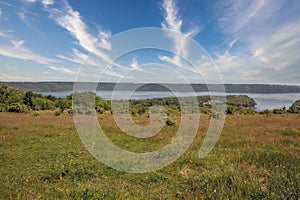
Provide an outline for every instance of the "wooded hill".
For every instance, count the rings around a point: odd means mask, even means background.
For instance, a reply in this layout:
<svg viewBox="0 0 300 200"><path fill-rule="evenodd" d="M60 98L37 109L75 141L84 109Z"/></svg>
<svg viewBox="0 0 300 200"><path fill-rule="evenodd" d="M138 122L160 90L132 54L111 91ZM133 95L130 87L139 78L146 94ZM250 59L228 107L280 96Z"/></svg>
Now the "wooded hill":
<svg viewBox="0 0 300 200"><path fill-rule="evenodd" d="M227 93L300 93L300 86L294 85L279 85L257 84L225 84L225 89ZM9 85L20 89L26 91L30 90L34 92L52 92L69 91L73 89L74 82L0 82L0 86L4 83ZM121 83L118 88L121 90L127 90L131 88L138 88L137 91L168 91L169 89L161 85L154 83L149 83L144 85L139 83ZM99 83L96 90L113 90L116 84L112 83L104 82L106 83ZM176 91L186 91L186 85L182 84L164 84L168 87ZM207 92L208 90L206 84L193 84L191 85L195 92ZM88 87L95 85L92 83L83 83L84 86Z"/></svg>

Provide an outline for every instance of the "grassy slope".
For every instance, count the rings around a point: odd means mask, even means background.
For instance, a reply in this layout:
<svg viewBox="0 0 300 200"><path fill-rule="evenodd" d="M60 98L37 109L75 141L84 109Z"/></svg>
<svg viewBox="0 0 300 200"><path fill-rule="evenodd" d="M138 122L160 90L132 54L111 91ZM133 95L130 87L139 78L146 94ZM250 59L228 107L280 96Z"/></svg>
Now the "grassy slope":
<svg viewBox="0 0 300 200"><path fill-rule="evenodd" d="M142 174L132 174L119 172L109 168L95 160L82 145L75 130L72 117L65 114L57 117L51 111L45 111L36 117L26 114L0 113L0 198L5 199L92 199L188 199L245 199L266 197L273 199L299 198L300 192L300 131L300 115L241 115L227 116L226 124L221 137L213 151L204 159L198 159L198 151L209 122L209 115L201 115L201 121L198 135L194 142L186 153L172 165L158 171ZM156 149L164 145L173 134L177 127L167 127L159 134L153 138L146 141L131 138L122 133L115 125L110 114L103 115L100 121L109 138L118 145L136 151L143 151L146 144L151 149ZM145 118L141 117L138 121L142 123Z"/></svg>

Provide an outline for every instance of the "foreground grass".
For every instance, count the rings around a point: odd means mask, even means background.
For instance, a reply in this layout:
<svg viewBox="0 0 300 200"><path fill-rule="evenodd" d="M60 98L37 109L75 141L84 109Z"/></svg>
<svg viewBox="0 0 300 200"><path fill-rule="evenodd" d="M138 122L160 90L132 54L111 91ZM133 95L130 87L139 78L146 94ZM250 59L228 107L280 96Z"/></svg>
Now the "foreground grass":
<svg viewBox="0 0 300 200"><path fill-rule="evenodd" d="M67 115L54 116L53 112L46 111L35 117L27 114L0 113L0 198L5 199L265 199L300 199L300 115L241 115L227 116L224 130L216 146L210 154L203 159L198 159L198 152L207 129L209 121L209 115L202 115L198 134L195 140L186 153L170 166L154 172L141 174L134 174L119 172L100 163L89 154L80 141L74 126L72 117ZM159 148L165 145L175 133L177 127L170 126L164 128L162 132L150 139L135 139L125 135L114 125L111 114L100 115L100 123L110 139L122 148L138 152L151 151ZM134 119L143 125L147 124L147 119L143 116L139 119Z"/></svg>

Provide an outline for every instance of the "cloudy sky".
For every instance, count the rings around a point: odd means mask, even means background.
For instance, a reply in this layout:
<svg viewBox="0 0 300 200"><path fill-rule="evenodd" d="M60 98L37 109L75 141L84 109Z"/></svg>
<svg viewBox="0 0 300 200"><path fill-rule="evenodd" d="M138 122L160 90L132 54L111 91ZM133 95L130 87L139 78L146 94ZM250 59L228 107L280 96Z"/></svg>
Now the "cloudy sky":
<svg viewBox="0 0 300 200"><path fill-rule="evenodd" d="M94 66L103 67L100 62L94 62L86 59L90 53L99 57L107 62L111 62L109 52L116 50L109 40L117 34L132 29L146 27L156 27L173 30L186 36L192 38L204 48L218 68L225 83L253 83L300 84L300 1L294 0L246 0L242 1L232 0L164 0L160 1L144 0L131 0L127 1L115 0L81 1L81 0L0 0L0 81L74 81L78 70L84 61ZM192 76L193 72L192 68L180 61L180 55L191 53L185 40L181 40L169 33L168 38L173 42L173 54L169 52L158 52L155 56L153 51L131 52L125 58L113 62L114 67L107 73L105 81L116 81L124 73L121 69L131 69L130 81L135 81L135 76L139 76L140 80L149 78L153 69L163 75L168 74L168 69L162 65L186 70L185 76ZM209 66L203 67L203 76L209 70ZM193 82L202 82L192 77ZM157 63L152 66L148 63Z"/></svg>

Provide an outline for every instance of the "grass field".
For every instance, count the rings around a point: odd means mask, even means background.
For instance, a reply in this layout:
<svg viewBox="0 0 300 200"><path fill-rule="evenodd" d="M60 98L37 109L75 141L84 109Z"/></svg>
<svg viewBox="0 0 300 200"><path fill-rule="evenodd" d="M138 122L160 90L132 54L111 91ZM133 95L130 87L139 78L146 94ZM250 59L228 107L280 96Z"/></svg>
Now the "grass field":
<svg viewBox="0 0 300 200"><path fill-rule="evenodd" d="M56 116L50 111L42 111L39 116L32 116L28 114L0 113L0 199L7 199L300 199L300 115L295 114L273 115L227 115L223 132L217 144L211 153L203 159L198 159L198 152L209 123L209 115L201 115L200 127L196 138L186 153L175 162L167 167L151 173L135 174L120 172L105 166L91 156L81 143L74 126L72 117L67 114ZM116 144L125 149L140 152L158 149L166 144L177 130L177 126L166 126L160 134L148 139L134 139L121 132L114 123L110 114L102 114L100 118L100 122L108 137ZM134 120L143 125L147 123L146 118L143 116Z"/></svg>

